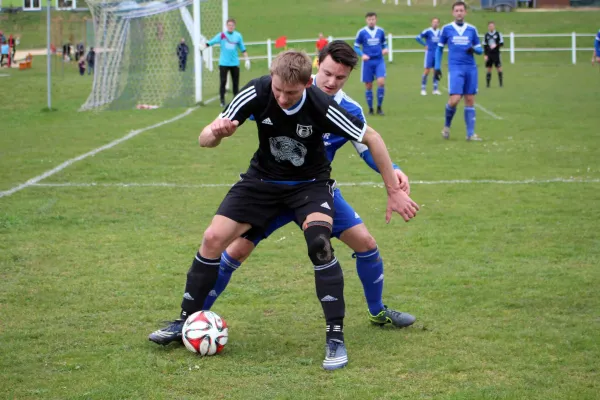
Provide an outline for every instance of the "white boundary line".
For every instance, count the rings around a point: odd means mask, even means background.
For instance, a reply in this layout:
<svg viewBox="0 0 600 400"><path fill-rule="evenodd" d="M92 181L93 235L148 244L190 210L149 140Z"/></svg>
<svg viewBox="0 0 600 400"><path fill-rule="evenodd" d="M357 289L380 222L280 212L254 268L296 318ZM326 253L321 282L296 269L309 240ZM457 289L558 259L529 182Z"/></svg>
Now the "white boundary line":
<svg viewBox="0 0 600 400"><path fill-rule="evenodd" d="M92 150L86 153L66 161L54 168L45 172L42 174L30 179L29 180L6 191L0 191L0 198L11 195L26 188L37 184L41 181L61 171L76 162L95 155L100 152L109 149L146 131L151 130L176 121L188 115L199 107L188 108L185 112L172 118L147 127L132 131L128 134L107 144ZM214 99L209 99L209 101L214 101Z"/></svg>
<svg viewBox="0 0 600 400"><path fill-rule="evenodd" d="M494 118L498 120L503 120L503 118L488 110L476 102L475 105L476 108L478 108Z"/></svg>
<svg viewBox="0 0 600 400"><path fill-rule="evenodd" d="M501 120L505 119L488 110L476 102L475 105L476 108L478 108L489 115L495 119L500 120ZM448 92L448 90L447 86L443 85L439 85L443 87L446 92Z"/></svg>
<svg viewBox="0 0 600 400"><path fill-rule="evenodd" d="M163 182L145 183L87 183L64 182L60 183L34 183L29 186L56 188L109 187L137 187L180 188L210 188L231 187L235 182L230 184L224 183L183 184ZM570 178L552 178L550 179L502 180L442 180L432 181L414 180L409 183L412 185L444 185L467 184L491 184L516 185L554 183L600 183L600 179ZM366 186L383 187L383 183L379 182L338 182L336 186Z"/></svg>

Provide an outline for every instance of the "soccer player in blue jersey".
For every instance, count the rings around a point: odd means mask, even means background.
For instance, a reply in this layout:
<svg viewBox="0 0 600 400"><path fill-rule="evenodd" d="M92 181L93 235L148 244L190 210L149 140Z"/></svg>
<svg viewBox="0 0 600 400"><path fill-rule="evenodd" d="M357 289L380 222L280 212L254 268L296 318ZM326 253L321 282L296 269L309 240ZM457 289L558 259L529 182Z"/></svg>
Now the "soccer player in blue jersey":
<svg viewBox="0 0 600 400"><path fill-rule="evenodd" d="M367 26L359 30L357 34L354 46L355 51L362 59L362 80L365 84L366 90L366 98L369 109L369 114L373 115L373 83L374 77L377 81L377 115L384 115L382 108L382 104L384 99L386 68L384 57L388 52L388 46L384 30L376 25L377 19L377 15L373 11L366 14Z"/></svg>
<svg viewBox="0 0 600 400"><path fill-rule="evenodd" d="M336 188L334 192L334 215L332 236L336 237L353 250L358 275L362 283L368 307L368 318L372 323L382 325L390 323L396 327L402 328L414 323L415 317L409 314L392 310L383 304L382 296L384 275L383 263L376 243L360 217L342 196L340 190ZM330 42L319 54L319 68L312 83L336 100L338 104L351 114L365 121L365 117L359 104L344 93L342 89L358 60L352 48L342 40ZM219 274L216 284L206 299L203 307L206 311L211 308L218 296L222 293L229 282L233 273L250 254L259 243L278 229L294 220L294 215L291 211L280 215L265 231L251 232L233 242L221 256ZM349 140L326 132L323 137L328 158L332 161L337 151ZM359 155L374 171L379 172L368 149L357 141L352 143ZM394 163L394 169L404 191L410 193L408 177ZM260 125L270 121L255 121Z"/></svg>
<svg viewBox="0 0 600 400"><path fill-rule="evenodd" d="M600 30L599 30L595 38L594 52L592 60L592 64L594 64L594 62L599 63L600 63Z"/></svg>
<svg viewBox="0 0 600 400"><path fill-rule="evenodd" d="M439 24L439 18L433 18L431 22L431 27L424 30L418 35L416 37L417 42L418 42L425 47L424 62L424 71L422 76L421 89L421 95L426 95L427 94L426 90L427 80L430 70L434 68L435 64L435 55L438 45L440 35ZM432 94L437 95L441 95L441 93L438 89L439 80L433 78L433 89Z"/></svg>
<svg viewBox="0 0 600 400"><path fill-rule="evenodd" d="M236 26L236 19L228 19L226 23L227 30L218 34L206 43L207 48L216 44L220 44L220 57L219 61L220 81L220 99L221 107L225 106L225 92L228 72L231 74L232 82L232 88L234 97L239 93L239 67L240 63L238 53L240 50L245 58L245 67L248 71L251 67L247 51L245 47L241 33L235 30Z"/></svg>
<svg viewBox="0 0 600 400"><path fill-rule="evenodd" d="M463 95L465 102L464 115L467 131L466 140L471 141L478 141L482 139L475 132L475 122L476 114L474 106L475 102L475 96L478 91L478 73L475 61L474 54L482 55L483 51L477 30L474 26L467 24L464 20L467 12L465 3L457 0L452 7L454 22L446 25L442 28L435 58L435 68L434 79L442 77L441 66L444 45L448 45L448 81L449 99L445 109L445 124L441 134L445 139L449 139L451 122L456 112L456 107Z"/></svg>

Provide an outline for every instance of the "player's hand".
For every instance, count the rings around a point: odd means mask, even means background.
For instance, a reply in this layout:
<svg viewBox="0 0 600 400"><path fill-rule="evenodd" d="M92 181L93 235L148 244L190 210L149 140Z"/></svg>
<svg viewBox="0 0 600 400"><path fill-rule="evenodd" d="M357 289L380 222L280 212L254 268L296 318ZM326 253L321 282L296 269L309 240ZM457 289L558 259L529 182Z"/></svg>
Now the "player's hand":
<svg viewBox="0 0 600 400"><path fill-rule="evenodd" d="M392 212L396 212L401 215L403 219L407 222L411 219L415 217L417 212L419 208L418 204L413 201L405 191L401 190L397 190L392 192L388 192L388 200L386 212L386 223L390 222L392 216Z"/></svg>
<svg viewBox="0 0 600 400"><path fill-rule="evenodd" d="M438 69L437 68L434 72L434 79L438 81L441 80L442 75L442 71Z"/></svg>
<svg viewBox="0 0 600 400"><path fill-rule="evenodd" d="M232 120L225 118L221 118L214 121L210 126L210 128L214 136L218 138L222 138L231 136L236 130L240 122L236 120Z"/></svg>
<svg viewBox="0 0 600 400"><path fill-rule="evenodd" d="M473 47L470 47L466 50L467 54L473 55L471 54L474 54L474 49Z"/></svg>
<svg viewBox="0 0 600 400"><path fill-rule="evenodd" d="M426 46L428 45L424 46L424 50L427 51L428 50L428 46Z"/></svg>
<svg viewBox="0 0 600 400"><path fill-rule="evenodd" d="M364 54L362 56L362 60L366 61L370 59L370 57L368 55Z"/></svg>
<svg viewBox="0 0 600 400"><path fill-rule="evenodd" d="M385 55L389 53L389 51L387 48L382 50L382 55Z"/></svg>
<svg viewBox="0 0 600 400"><path fill-rule="evenodd" d="M245 62L245 66L246 70L250 70L251 66L250 60L248 59L246 59Z"/></svg>
<svg viewBox="0 0 600 400"><path fill-rule="evenodd" d="M484 55L484 61L486 61L487 63L488 57L487 55L486 55Z"/></svg>
<svg viewBox="0 0 600 400"><path fill-rule="evenodd" d="M407 195L410 195L410 186L408 177L401 170L397 169L394 170L394 171L399 181L400 185L400 189L404 191Z"/></svg>
<svg viewBox="0 0 600 400"><path fill-rule="evenodd" d="M206 48L208 48L208 45L205 43L200 43L199 48L202 53Z"/></svg>

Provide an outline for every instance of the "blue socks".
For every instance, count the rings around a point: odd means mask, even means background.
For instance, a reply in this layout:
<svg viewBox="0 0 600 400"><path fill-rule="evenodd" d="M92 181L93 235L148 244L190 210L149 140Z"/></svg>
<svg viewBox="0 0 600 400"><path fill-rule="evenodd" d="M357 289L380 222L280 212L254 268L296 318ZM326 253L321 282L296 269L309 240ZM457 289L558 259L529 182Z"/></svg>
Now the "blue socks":
<svg viewBox="0 0 600 400"><path fill-rule="evenodd" d="M366 92L366 99L368 106L370 110L373 108L373 94L372 90L367 89Z"/></svg>
<svg viewBox="0 0 600 400"><path fill-rule="evenodd" d="M377 90L377 94L378 108L381 108L383 102L385 89L384 87L378 87Z"/></svg>
<svg viewBox="0 0 600 400"><path fill-rule="evenodd" d="M426 90L427 81L428 75L426 74L424 74L422 75L421 90Z"/></svg>
<svg viewBox="0 0 600 400"><path fill-rule="evenodd" d="M211 290L206 298L202 310L210 310L217 298L226 288L230 280L233 273L241 264L240 262L230 257L226 251L224 251L221 256L218 277L213 289Z"/></svg>
<svg viewBox="0 0 600 400"><path fill-rule="evenodd" d="M384 308L382 297L384 275L383 272L383 262L379 254L378 247L374 249L366 252L354 253L353 256L356 260L357 273L362 283L365 297L368 305L369 312L373 315L379 314Z"/></svg>
<svg viewBox="0 0 600 400"><path fill-rule="evenodd" d="M449 127L448 128L451 126L452 120L456 112L456 108L455 107L453 108L448 104L446 104L445 111L445 127ZM466 113L466 108L465 111Z"/></svg>
<svg viewBox="0 0 600 400"><path fill-rule="evenodd" d="M465 107L464 110L464 117L466 125L467 132L467 136L468 138L472 136L475 132L475 126L476 112L474 107Z"/></svg>
<svg viewBox="0 0 600 400"><path fill-rule="evenodd" d="M439 90L438 89L439 80L436 80L434 77L433 84L433 90L435 91Z"/></svg>

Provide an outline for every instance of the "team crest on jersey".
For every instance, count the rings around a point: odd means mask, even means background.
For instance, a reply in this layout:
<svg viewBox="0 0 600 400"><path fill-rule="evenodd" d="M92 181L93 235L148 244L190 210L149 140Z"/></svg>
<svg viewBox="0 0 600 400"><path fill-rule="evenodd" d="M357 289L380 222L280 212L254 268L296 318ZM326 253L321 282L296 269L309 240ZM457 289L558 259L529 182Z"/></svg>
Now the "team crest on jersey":
<svg viewBox="0 0 600 400"><path fill-rule="evenodd" d="M307 126L303 125L297 124L297 135L302 138L305 138L311 135L312 133L312 126L310 125Z"/></svg>
<svg viewBox="0 0 600 400"><path fill-rule="evenodd" d="M307 152L307 148L301 143L289 137L282 136L280 137L273 137L269 138L271 153L278 162L289 161L296 167L303 166Z"/></svg>

